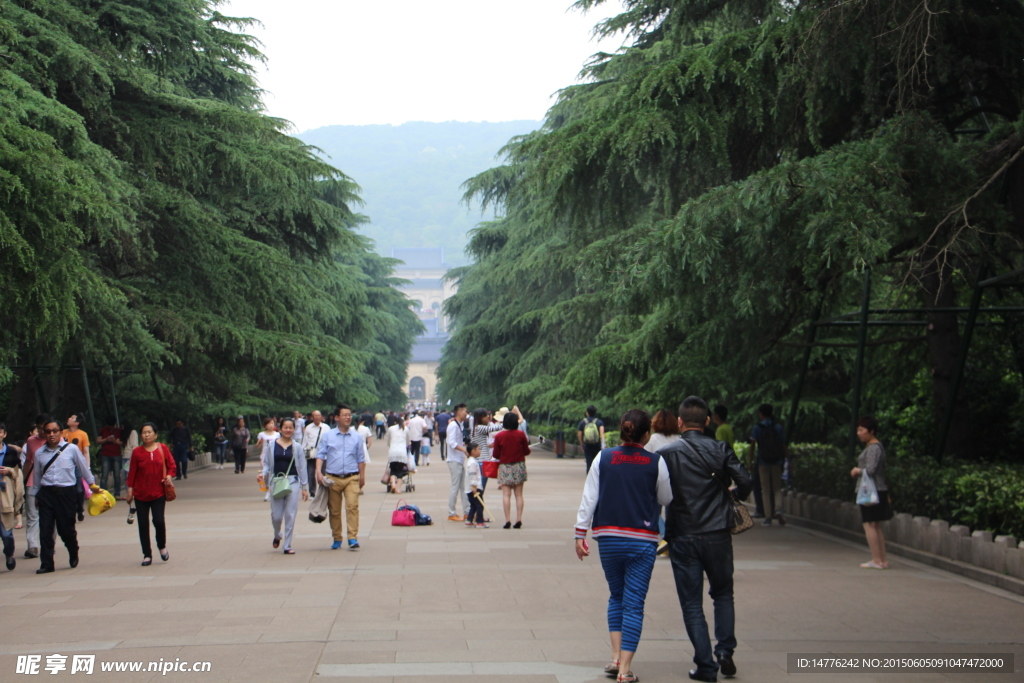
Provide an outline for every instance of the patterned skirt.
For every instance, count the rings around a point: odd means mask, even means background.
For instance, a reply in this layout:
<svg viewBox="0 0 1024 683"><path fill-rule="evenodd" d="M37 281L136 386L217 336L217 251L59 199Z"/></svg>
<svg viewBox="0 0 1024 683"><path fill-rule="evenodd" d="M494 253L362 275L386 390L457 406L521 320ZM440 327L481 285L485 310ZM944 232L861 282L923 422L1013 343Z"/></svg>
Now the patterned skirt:
<svg viewBox="0 0 1024 683"><path fill-rule="evenodd" d="M527 482L527 474L525 461L515 463L500 464L498 470L498 482L499 486L509 486L513 487Z"/></svg>

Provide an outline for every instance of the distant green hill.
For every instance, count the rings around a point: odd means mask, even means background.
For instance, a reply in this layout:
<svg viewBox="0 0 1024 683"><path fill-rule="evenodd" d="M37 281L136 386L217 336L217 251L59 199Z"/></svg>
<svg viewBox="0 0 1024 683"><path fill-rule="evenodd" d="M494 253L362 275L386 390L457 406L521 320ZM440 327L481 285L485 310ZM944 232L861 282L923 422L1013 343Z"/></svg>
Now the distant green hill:
<svg viewBox="0 0 1024 683"><path fill-rule="evenodd" d="M446 261L454 266L465 262L466 233L482 220L490 219L492 215L482 215L478 206L469 208L460 203L462 192L459 187L465 180L497 164L496 155L511 137L533 131L540 125L535 120L493 123L446 122L442 123L409 122L401 125L327 126L299 134L300 139L323 150L332 164L354 179L362 188L362 196L366 203L361 212L369 216L372 222L362 228L362 232L376 241L378 253L389 256L391 247L444 247Z"/></svg>

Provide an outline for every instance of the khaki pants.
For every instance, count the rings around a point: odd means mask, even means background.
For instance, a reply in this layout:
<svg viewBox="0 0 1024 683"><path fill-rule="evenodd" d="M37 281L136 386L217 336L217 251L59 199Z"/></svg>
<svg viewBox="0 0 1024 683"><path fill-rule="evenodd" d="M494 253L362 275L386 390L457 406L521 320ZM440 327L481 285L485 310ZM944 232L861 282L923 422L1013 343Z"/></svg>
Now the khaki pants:
<svg viewBox="0 0 1024 683"><path fill-rule="evenodd" d="M328 496L329 519L334 541L342 541L342 529L341 512L343 501L346 509L347 534L349 539L357 539L359 522L359 475L354 475L342 478L329 476L333 483L329 488Z"/></svg>
<svg viewBox="0 0 1024 683"><path fill-rule="evenodd" d="M782 464L776 465L759 465L758 469L761 486L764 511L766 518L771 519L776 512L781 512L782 502L782 488L781 484Z"/></svg>

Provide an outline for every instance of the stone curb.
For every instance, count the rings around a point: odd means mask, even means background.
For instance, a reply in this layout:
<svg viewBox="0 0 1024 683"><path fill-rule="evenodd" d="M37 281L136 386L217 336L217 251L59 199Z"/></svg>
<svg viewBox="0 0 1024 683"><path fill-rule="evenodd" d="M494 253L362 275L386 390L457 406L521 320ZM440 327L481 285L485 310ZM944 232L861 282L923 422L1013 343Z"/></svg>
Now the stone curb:
<svg viewBox="0 0 1024 683"><path fill-rule="evenodd" d="M899 513L883 525L887 552L961 575L967 578L1024 596L1024 545L1011 536L999 536L993 539L991 531L971 531L963 525L949 526L948 522ZM783 492L783 511L789 522L866 545L859 509L854 503L803 493Z"/></svg>

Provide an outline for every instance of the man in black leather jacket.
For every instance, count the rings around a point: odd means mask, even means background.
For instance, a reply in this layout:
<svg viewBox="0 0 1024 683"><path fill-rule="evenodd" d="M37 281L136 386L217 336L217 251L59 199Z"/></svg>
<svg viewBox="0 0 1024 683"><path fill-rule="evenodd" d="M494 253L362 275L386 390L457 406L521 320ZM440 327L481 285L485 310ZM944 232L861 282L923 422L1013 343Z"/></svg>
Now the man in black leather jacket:
<svg viewBox="0 0 1024 683"><path fill-rule="evenodd" d="M719 668L727 676L735 675L736 668L732 658L736 646L733 592L733 558L731 534L732 516L726 485L733 484L739 499L745 499L751 492L751 478L729 445L706 436L703 432L711 417L705 400L692 395L683 401L678 412L682 439L658 450L668 466L674 499L666 513L666 531L673 571L686 629L694 649L694 662L697 668L689 672L691 680L716 681ZM706 572L714 607L716 646L712 657L712 647L702 605L703 578Z"/></svg>

